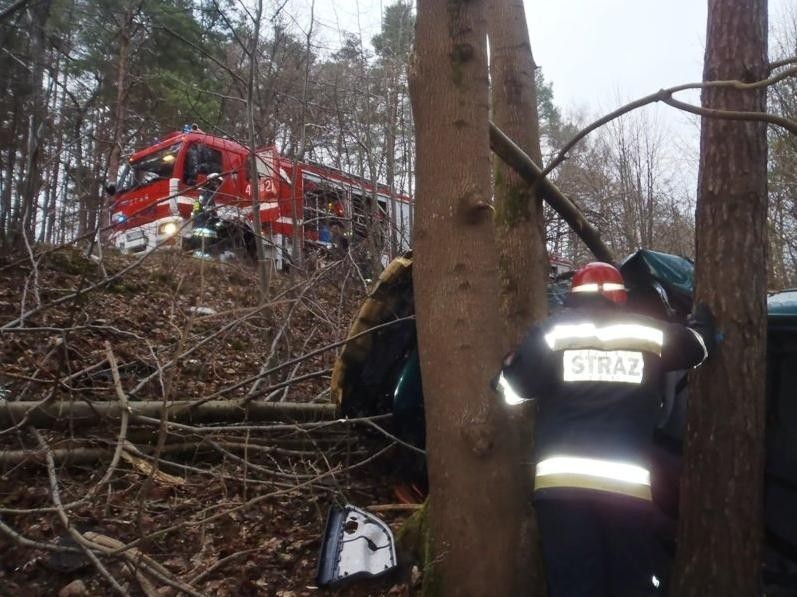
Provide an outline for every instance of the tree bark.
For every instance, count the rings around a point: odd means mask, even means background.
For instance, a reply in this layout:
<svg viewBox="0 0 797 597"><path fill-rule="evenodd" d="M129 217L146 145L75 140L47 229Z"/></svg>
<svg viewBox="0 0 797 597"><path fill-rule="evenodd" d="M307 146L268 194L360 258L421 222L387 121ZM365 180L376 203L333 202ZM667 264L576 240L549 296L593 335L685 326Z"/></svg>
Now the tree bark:
<svg viewBox="0 0 797 597"><path fill-rule="evenodd" d="M271 277L273 258L267 261L264 244L264 235L260 212L261 200L260 196L259 171L256 152L255 119L254 115L255 105L255 75L257 68L257 57L259 41L259 32L262 20L263 4L262 0L258 0L249 53L249 71L248 76L246 109L249 153L247 166L249 171L250 191L258 272L260 295L261 302L265 303L268 299ZM297 222L294 218L294 228ZM268 240L272 241L270 233Z"/></svg>
<svg viewBox="0 0 797 597"><path fill-rule="evenodd" d="M390 228L389 233L388 255L391 260L398 254L398 227L401 221L401 215L398 211L398 202L396 201L395 182L396 150L396 141L398 124L399 78L396 65L390 63L387 87L385 95L386 103L386 111L385 134L386 184L389 190L389 199L388 212L390 216L388 220Z"/></svg>
<svg viewBox="0 0 797 597"><path fill-rule="evenodd" d="M122 132L126 122L128 90L128 69L132 36L132 29L135 12L129 5L124 12L122 24L118 37L119 42L119 53L117 62L116 83L116 98L114 106L114 111L112 131L106 178L108 183L115 183L118 177L122 150Z"/></svg>
<svg viewBox="0 0 797 597"><path fill-rule="evenodd" d="M5 247L9 242L14 223L12 203L12 194L14 187L14 174L17 161L17 144L20 108L19 101L15 99L13 103L13 109L11 121L8 127L8 146L6 150L6 157L3 178L2 193L0 197L0 239Z"/></svg>
<svg viewBox="0 0 797 597"><path fill-rule="evenodd" d="M526 182L502 160L494 159L494 186L496 232L498 241L505 348L515 347L532 324L543 319L547 312L546 289L548 262L543 229L542 202L535 185ZM493 122L515 141L536 163L542 164L534 73L535 67L522 0L488 0L488 26L490 49L490 72ZM516 552L517 577L526 595L543 595L545 591L536 520L531 505L531 471L527 458L517 458L517 478L527 481L516 489L526 496L525 507L518 522L521 527L521 535ZM518 454L528 454L532 451L534 421L533 410L526 409L511 430Z"/></svg>
<svg viewBox="0 0 797 597"><path fill-rule="evenodd" d="M535 195L533 187L501 160L495 162L495 194L496 224L500 258L503 309L508 343L511 347L518 343L530 324L543 318L547 311L545 292L548 264L544 242L541 199ZM531 49L522 0L489 0L488 21L490 45L490 64L493 122L538 164L542 164L534 76L535 65Z"/></svg>
<svg viewBox="0 0 797 597"><path fill-rule="evenodd" d="M714 357L693 375L689 406L676 568L673 596L752 596L760 594L765 383L767 239L767 159L766 126L761 123L703 119L696 219L696 301L710 304L724 338ZM767 77L767 0L709 0L704 80L738 79L751 82ZM705 89L701 101L706 108L763 112L766 107L766 90L744 91Z"/></svg>
<svg viewBox="0 0 797 597"><path fill-rule="evenodd" d="M46 24L49 18L52 4L51 0L45 0L28 9L28 23L31 28L29 52L31 65L30 70L31 97L28 107L28 133L25 157L25 177L21 190L20 221L15 244L23 247L23 235L28 238L26 242L33 242L37 204L37 198L41 185L40 174L41 143L44 133L44 114L46 102L43 86L44 65L47 39Z"/></svg>
<svg viewBox="0 0 797 597"><path fill-rule="evenodd" d="M410 90L417 134L417 183L413 279L426 416L431 526L435 567L425 578L426 594L479 596L520 594L515 579L515 553L520 537L523 497L515 466L518 456L508 438L506 414L488 385L500 362L501 342L497 272L498 262L490 197L490 181L485 4L482 0L418 1L415 54L410 75Z"/></svg>
<svg viewBox="0 0 797 597"><path fill-rule="evenodd" d="M299 162L303 161L305 156L307 140L307 116L309 83L311 60L311 44L315 18L315 0L311 0L310 23L305 40L305 54L304 77L302 91L302 100L299 124L299 147L296 153L293 167L291 208L293 221L292 236L292 249L291 256L294 273L304 267L304 213L299 211L297 204L297 189L301 186L303 194L304 186L299 179ZM304 196L302 196L300 205L304 206Z"/></svg>

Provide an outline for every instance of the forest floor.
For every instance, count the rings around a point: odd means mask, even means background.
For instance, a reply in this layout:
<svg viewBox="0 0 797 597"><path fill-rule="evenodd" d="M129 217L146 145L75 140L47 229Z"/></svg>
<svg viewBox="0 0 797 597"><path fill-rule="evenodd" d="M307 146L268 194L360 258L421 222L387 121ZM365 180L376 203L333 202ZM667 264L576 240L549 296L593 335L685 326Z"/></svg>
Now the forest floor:
<svg viewBox="0 0 797 597"><path fill-rule="evenodd" d="M124 591L132 595L175 595L188 584L197 595L410 595L414 588L397 577L332 591L315 588L315 574L327 511L332 504L351 503L363 508L396 503L390 487L390 456L396 445L387 436L355 423L326 416L324 424L286 415L280 422L227 418L223 424L208 419L163 423L160 417L108 416L102 407L115 403L191 401L199 409L203 401L329 404L329 373L339 347L308 354L345 339L352 318L368 287L351 262L331 263L302 275L274 274L266 303L259 298L256 270L245 262L207 262L172 249L142 257L106 251L101 262L73 248L0 259L0 329L0 385L0 398L9 412L0 426L0 595L106 595ZM12 402L46 401L49 418L10 416ZM388 509L377 514L396 532L412 510ZM69 414L73 404L88 404L96 412L93 424ZM75 541L91 540L92 558ZM95 556L99 545L118 554Z"/></svg>

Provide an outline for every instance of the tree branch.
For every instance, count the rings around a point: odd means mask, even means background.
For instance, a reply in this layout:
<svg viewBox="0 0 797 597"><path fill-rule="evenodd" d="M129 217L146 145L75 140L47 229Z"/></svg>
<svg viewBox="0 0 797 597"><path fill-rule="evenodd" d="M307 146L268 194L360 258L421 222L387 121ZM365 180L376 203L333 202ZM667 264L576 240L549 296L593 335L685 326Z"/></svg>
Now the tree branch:
<svg viewBox="0 0 797 597"><path fill-rule="evenodd" d="M611 263L615 260L612 253L602 240L598 232L583 215L578 207L555 185L544 177L540 167L520 148L494 124L490 121L490 142L492 150L510 167L514 170L530 185L536 185L541 195L548 203L570 226L598 259Z"/></svg>
<svg viewBox="0 0 797 597"><path fill-rule="evenodd" d="M684 111L705 117L730 120L753 121L758 121L779 126L787 130L793 134L797 135L797 122L787 118L768 113L731 111L700 107L696 106L671 98L661 100L668 105Z"/></svg>
<svg viewBox="0 0 797 597"><path fill-rule="evenodd" d="M737 80L723 80L684 84L660 90L629 103L598 119L577 133L559 152L556 156L542 171L540 176L544 177L557 167L565 160L568 153L574 146L594 130L631 111L652 103L663 102L672 105L668 100L677 101L672 98L673 94L684 90L715 88L726 88L741 91L752 90L770 86L786 78L797 74L797 65L764 80L748 83ZM781 122L765 118L761 115L747 118L734 117L734 119L762 120L783 126L793 132L792 127L797 127L797 123L788 120ZM797 61L797 56L777 63L780 67ZM686 103L682 105L690 107L673 106L694 113L695 108ZM726 115L707 113L701 115L709 117L730 118ZM772 115L773 119L780 118Z"/></svg>

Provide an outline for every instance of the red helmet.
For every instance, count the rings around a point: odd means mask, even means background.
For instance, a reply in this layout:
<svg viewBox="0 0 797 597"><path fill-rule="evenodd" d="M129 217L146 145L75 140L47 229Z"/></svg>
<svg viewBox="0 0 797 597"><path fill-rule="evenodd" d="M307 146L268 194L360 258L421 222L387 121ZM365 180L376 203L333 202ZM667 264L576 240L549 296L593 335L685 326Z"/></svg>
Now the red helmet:
<svg viewBox="0 0 797 597"><path fill-rule="evenodd" d="M592 262L578 269L573 276L571 292L576 293L599 293L615 303L622 304L627 300L627 294L622 276L616 268L610 264L602 262Z"/></svg>

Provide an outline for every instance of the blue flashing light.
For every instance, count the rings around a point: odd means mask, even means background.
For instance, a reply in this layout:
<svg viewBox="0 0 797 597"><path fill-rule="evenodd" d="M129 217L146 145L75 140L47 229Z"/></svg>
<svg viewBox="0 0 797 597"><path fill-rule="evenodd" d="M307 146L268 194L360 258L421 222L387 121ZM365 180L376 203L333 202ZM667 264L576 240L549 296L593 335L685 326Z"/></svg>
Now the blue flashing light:
<svg viewBox="0 0 797 597"><path fill-rule="evenodd" d="M182 132L185 133L190 133L192 129L191 125L189 124L185 124L183 127Z"/></svg>
<svg viewBox="0 0 797 597"><path fill-rule="evenodd" d="M114 223L118 224L122 224L127 220L126 216L122 213L118 213L114 214L113 219Z"/></svg>

